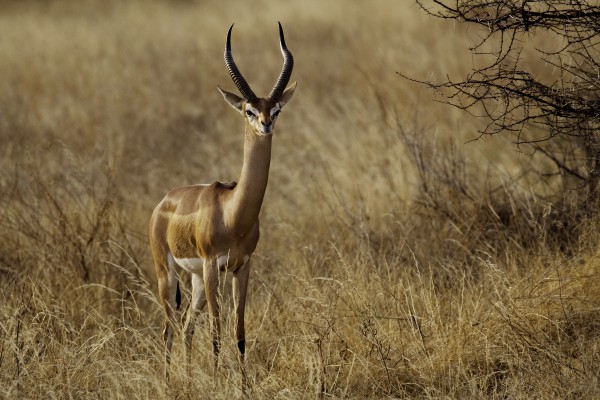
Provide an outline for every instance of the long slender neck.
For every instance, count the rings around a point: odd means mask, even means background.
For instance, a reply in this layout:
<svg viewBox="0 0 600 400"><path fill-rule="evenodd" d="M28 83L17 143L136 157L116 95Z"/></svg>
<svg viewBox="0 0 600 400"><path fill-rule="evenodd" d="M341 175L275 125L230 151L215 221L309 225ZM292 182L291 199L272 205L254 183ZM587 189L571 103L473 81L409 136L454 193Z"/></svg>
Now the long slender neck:
<svg viewBox="0 0 600 400"><path fill-rule="evenodd" d="M269 172L271 153L271 135L261 136L255 135L247 121L245 127L244 156L242 171L238 184L234 189L231 197L225 210L227 218L234 230L241 235L245 235L249 231L257 221L267 185Z"/></svg>

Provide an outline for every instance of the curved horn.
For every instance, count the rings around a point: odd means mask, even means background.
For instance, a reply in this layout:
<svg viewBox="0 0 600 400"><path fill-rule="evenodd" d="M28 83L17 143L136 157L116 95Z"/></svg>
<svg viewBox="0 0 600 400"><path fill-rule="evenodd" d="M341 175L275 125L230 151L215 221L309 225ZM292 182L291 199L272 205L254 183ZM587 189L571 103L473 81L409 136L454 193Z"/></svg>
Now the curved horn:
<svg viewBox="0 0 600 400"><path fill-rule="evenodd" d="M293 67L294 62L293 57L291 53L286 46L282 27L279 21L279 27L280 47L284 59L284 63L279 77L276 83L269 96L270 100L271 99L279 100L288 83L290 79Z"/></svg>
<svg viewBox="0 0 600 400"><path fill-rule="evenodd" d="M240 72L235 63L231 51L231 45L230 41L231 37L231 32L233 27L233 23L228 31L227 35L225 51L224 56L225 63L233 81L236 86L240 92L246 100L251 100L256 98L256 96L253 92L248 84Z"/></svg>

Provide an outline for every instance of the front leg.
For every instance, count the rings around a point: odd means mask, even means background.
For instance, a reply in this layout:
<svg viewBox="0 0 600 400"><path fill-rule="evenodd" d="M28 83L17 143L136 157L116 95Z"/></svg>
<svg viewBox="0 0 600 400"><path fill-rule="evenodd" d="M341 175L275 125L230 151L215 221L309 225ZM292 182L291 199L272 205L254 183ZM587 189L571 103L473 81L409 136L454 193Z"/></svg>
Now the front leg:
<svg viewBox="0 0 600 400"><path fill-rule="evenodd" d="M250 267L249 261L246 261L243 266L233 273L233 278L232 283L236 317L236 335L239 352L239 361L242 374L242 383L243 387L247 387L247 379L245 367L245 324L244 320L247 289Z"/></svg>
<svg viewBox="0 0 600 400"><path fill-rule="evenodd" d="M217 259L205 262L203 274L206 300L208 307L210 322L211 335L213 340L214 364L214 378L216 378L220 343L220 329L219 306L219 267Z"/></svg>

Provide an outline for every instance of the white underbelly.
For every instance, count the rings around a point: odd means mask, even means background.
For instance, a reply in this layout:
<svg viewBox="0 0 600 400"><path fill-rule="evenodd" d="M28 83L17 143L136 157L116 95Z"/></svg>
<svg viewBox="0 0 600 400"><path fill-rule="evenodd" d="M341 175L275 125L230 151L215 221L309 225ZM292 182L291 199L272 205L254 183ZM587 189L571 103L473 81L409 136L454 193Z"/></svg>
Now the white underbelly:
<svg viewBox="0 0 600 400"><path fill-rule="evenodd" d="M175 263L182 268L192 273L202 274L205 260L199 257L197 258L176 258L170 254L170 258L172 258Z"/></svg>
<svg viewBox="0 0 600 400"><path fill-rule="evenodd" d="M173 263L189 272L197 274L203 274L203 268L206 260L200 257L192 258L175 258L171 252L169 252L168 257L168 262L170 266L174 267ZM228 270L229 264L229 255L223 255L218 257L216 261L218 266L218 270ZM249 255L245 255L243 259L243 263L246 264L249 259Z"/></svg>

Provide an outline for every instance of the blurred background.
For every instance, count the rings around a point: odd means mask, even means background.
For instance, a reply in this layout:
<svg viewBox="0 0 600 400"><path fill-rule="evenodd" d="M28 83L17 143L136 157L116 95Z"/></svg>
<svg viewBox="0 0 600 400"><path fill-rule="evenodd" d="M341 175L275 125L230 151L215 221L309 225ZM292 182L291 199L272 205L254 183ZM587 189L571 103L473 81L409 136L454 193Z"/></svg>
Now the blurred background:
<svg viewBox="0 0 600 400"><path fill-rule="evenodd" d="M299 82L294 98L284 110L274 132L270 178L261 214L261 239L253 259L247 319L249 338L248 359L254 398L508 397L534 393L541 397L568 394L598 395L596 364L598 347L597 306L594 220L578 224L576 234L553 216L564 212L537 195L540 184L521 177L535 159L502 135L475 140L487 122L443 103L435 92L398 74L422 80L463 79L475 65L469 48L481 32L456 23L431 18L413 2L384 0L275 2L269 0L220 2L198 1L1 1L0 5L0 311L3 334L0 362L1 398L189 397L227 398L237 391L234 339L225 343L222 386L207 388L212 376L207 324L197 327L193 376L186 377L180 342L175 343L174 380L169 388L162 381L162 322L146 227L153 208L170 189L188 184L238 180L242 162L243 119L223 101L216 86L235 91L222 57L227 30L233 22L232 47L237 65L258 96L269 94L282 66L276 22L281 21L295 64L291 80ZM580 292L579 301L566 294Z"/></svg>

